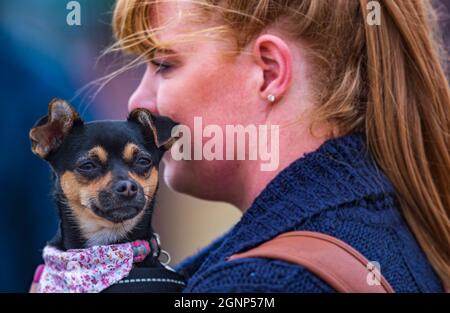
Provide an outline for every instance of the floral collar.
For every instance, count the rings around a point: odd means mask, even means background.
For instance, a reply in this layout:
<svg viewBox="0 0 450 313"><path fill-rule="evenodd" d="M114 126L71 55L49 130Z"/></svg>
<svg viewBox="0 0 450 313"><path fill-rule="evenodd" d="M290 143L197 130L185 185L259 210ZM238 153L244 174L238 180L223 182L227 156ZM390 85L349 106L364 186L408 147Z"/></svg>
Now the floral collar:
<svg viewBox="0 0 450 313"><path fill-rule="evenodd" d="M84 249L71 249L66 251L62 251L52 246L46 246L43 251L43 257L45 264L41 265L37 268L34 281L38 283L37 291L41 293L86 293L99 292L118 282L129 274L133 266L133 263L142 262L149 254L158 258L160 251L158 241L156 236L149 241L139 240L132 242L111 245L95 246Z"/></svg>

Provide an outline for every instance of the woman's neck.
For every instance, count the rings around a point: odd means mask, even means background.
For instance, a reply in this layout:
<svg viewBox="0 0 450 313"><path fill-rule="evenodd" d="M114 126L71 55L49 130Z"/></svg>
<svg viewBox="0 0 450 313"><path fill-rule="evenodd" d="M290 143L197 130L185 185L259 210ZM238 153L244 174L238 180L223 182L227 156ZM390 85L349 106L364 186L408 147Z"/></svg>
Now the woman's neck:
<svg viewBox="0 0 450 313"><path fill-rule="evenodd" d="M242 161L242 166L239 167L239 174L242 185L239 194L235 195L235 199L232 203L240 209L244 213L251 205L256 198L265 188L270 182L274 178L284 169L293 162L301 157L305 154L316 150L332 135L325 135L318 137L313 136L310 132L308 127L304 127L295 125L283 127L279 134L279 142L277 154L278 156L278 166L272 170L266 171L261 170L263 165L268 162L264 160L248 160ZM328 132L322 132L318 131L317 133L330 133Z"/></svg>

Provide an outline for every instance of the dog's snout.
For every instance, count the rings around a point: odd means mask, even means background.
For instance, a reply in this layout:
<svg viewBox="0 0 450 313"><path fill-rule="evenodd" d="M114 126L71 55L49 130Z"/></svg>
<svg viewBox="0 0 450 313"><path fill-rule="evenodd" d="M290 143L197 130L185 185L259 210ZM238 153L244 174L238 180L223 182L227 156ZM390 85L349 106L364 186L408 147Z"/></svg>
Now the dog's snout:
<svg viewBox="0 0 450 313"><path fill-rule="evenodd" d="M121 180L117 182L116 182L114 186L114 192L118 195L123 197L130 198L135 197L138 191L138 187L137 185L134 181L128 180Z"/></svg>

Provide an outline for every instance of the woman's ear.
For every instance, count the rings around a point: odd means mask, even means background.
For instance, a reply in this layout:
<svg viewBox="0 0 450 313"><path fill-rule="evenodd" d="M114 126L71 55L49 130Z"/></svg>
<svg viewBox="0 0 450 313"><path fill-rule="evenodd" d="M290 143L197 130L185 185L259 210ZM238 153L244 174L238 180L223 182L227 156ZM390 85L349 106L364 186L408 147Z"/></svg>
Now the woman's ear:
<svg viewBox="0 0 450 313"><path fill-rule="evenodd" d="M54 99L49 103L48 110L48 115L45 116L39 119L29 133L33 153L44 159L46 159L50 153L58 148L75 124L84 124L77 111L66 101L59 99Z"/></svg>
<svg viewBox="0 0 450 313"><path fill-rule="evenodd" d="M179 137L172 137L172 129L178 125L176 122L167 117L161 116L153 116L147 109L139 108L133 110L128 117L128 121L132 121L136 122L142 126L145 130L153 136L155 143L158 148L162 148L166 150L170 149L173 144Z"/></svg>
<svg viewBox="0 0 450 313"><path fill-rule="evenodd" d="M268 34L265 34L258 37L255 41L253 48L253 55L256 61L261 67L263 71L263 81L261 82L260 89L261 96L265 99L270 95L274 95L278 100L286 92L292 79L292 69L293 63L291 50L284 40L277 36Z"/></svg>

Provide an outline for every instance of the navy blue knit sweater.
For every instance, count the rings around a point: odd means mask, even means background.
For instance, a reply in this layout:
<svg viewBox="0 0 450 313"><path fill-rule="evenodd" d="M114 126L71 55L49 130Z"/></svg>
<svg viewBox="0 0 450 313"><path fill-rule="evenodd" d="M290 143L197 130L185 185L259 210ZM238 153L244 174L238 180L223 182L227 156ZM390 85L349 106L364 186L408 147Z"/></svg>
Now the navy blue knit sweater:
<svg viewBox="0 0 450 313"><path fill-rule="evenodd" d="M370 260L380 262L381 272L389 282L396 292L443 292L442 285L400 213L392 185L375 164L368 151L362 134L355 133L339 138L328 140L315 151L307 154L292 163L277 175L258 196L236 225L232 229L208 246L179 264L175 269L187 277L188 282L184 292L335 292L330 286L313 274L300 266L282 261L259 258L251 258L227 261L227 257L254 247L284 232L295 230L316 231L334 236L348 243Z"/></svg>

